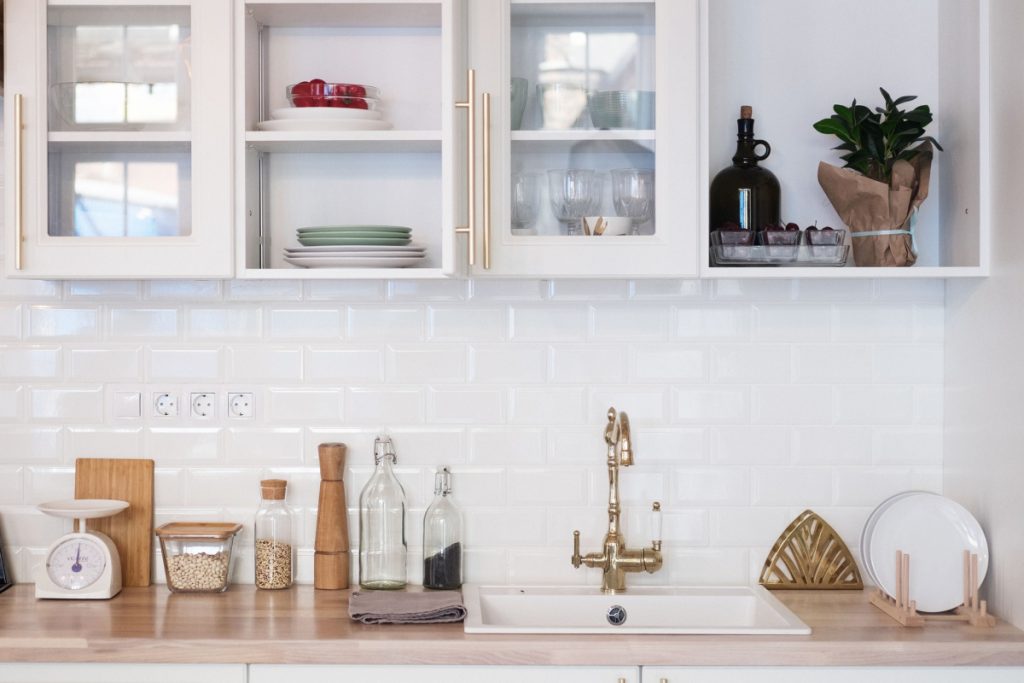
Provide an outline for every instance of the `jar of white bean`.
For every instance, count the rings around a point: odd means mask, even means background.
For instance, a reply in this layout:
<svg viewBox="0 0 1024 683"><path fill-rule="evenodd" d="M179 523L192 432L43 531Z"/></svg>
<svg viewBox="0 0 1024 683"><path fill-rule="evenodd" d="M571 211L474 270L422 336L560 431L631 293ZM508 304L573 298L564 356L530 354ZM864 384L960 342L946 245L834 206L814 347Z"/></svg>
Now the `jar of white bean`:
<svg viewBox="0 0 1024 683"><path fill-rule="evenodd" d="M160 541L167 585L172 592L222 592L227 590L230 580L232 549L234 538L243 527L239 524L228 523L177 522L166 524L155 530Z"/></svg>

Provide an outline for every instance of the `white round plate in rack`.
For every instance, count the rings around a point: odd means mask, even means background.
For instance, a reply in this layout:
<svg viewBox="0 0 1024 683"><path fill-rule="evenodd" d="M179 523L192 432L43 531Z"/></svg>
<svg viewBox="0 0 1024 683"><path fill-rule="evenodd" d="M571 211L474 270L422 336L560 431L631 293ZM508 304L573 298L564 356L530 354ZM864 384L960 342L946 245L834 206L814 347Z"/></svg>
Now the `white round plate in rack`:
<svg viewBox="0 0 1024 683"><path fill-rule="evenodd" d="M284 260L293 265L306 268L404 268L417 265L423 262L424 256L363 257L359 256L336 256L294 257L286 256Z"/></svg>
<svg viewBox="0 0 1024 683"><path fill-rule="evenodd" d="M383 116L382 111L351 108L331 107L295 107L274 109L271 113L274 120L321 120L340 119L380 120Z"/></svg>
<svg viewBox="0 0 1024 683"><path fill-rule="evenodd" d="M368 130L390 130L394 126L389 122L380 120L360 119L286 119L263 121L257 124L260 130L272 132L316 132L339 131Z"/></svg>
<svg viewBox="0 0 1024 683"><path fill-rule="evenodd" d="M395 256L413 256L426 252L426 246L414 244L403 245L336 245L297 247L289 247L284 250L288 255L307 256L336 255L343 254L360 255L360 252L380 252L385 251Z"/></svg>
<svg viewBox="0 0 1024 683"><path fill-rule="evenodd" d="M987 541L979 523L963 506L941 495L922 492L916 492L892 501L878 516L868 540L871 567L880 587L891 596L895 595L897 574L895 562L897 550L910 555L910 599L916 601L919 612L941 612L953 609L962 604L964 589L964 569L963 554L965 550L977 555L979 560L978 581L980 587L987 572L989 560Z"/></svg>
<svg viewBox="0 0 1024 683"><path fill-rule="evenodd" d="M871 513L866 521L860 537L860 557L863 570L874 585L878 585L878 578L875 576L871 566L871 560L870 549L868 541L879 516L894 502L906 496L926 492L906 491L894 495L888 498L878 505Z"/></svg>

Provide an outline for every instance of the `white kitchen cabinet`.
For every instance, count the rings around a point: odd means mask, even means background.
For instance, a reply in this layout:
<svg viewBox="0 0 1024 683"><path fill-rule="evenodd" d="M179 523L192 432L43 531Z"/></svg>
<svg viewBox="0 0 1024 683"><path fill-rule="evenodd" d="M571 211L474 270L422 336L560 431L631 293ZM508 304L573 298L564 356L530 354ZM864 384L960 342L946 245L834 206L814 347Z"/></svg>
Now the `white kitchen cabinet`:
<svg viewBox="0 0 1024 683"><path fill-rule="evenodd" d="M641 683L639 667L556 667L534 666L346 666L316 665L293 666L285 665L251 665L249 672L249 683L291 683L297 679L307 683L335 683L339 681L373 681L377 683L505 683Z"/></svg>
<svg viewBox="0 0 1024 683"><path fill-rule="evenodd" d="M748 683L755 681L763 683L861 683L868 681L875 683L1001 683L1017 683L1024 679L1024 668L1008 667L768 667L643 667L642 683Z"/></svg>
<svg viewBox="0 0 1024 683"><path fill-rule="evenodd" d="M479 215L472 275L564 277L585 276L693 276L697 273L696 226L699 216L699 16L697 0L614 0L595 2L544 0L473 0L469 13L470 66L476 70L478 110L489 95L491 116L479 111L472 134L476 136L475 185ZM643 91L635 119L616 119L615 106L602 106L598 99L613 91ZM630 214L625 236L587 236L582 217L615 217ZM653 172L653 197L645 181L623 174L625 190L616 201L615 179L624 168ZM513 90L525 86L526 104L518 127L513 121ZM581 171L565 182L552 181L550 172L565 169ZM556 217L555 203L566 210Z"/></svg>
<svg viewBox="0 0 1024 683"><path fill-rule="evenodd" d="M232 159L228 144L231 130L231 0L152 0L142 3L113 0L8 0L5 4L6 53L5 114L5 180L6 274L15 278L103 278L224 277L231 275Z"/></svg>
<svg viewBox="0 0 1024 683"><path fill-rule="evenodd" d="M154 664L94 664L76 663L72 664L0 664L0 679L6 683L138 683L142 681L149 683L246 683L246 666L242 664L230 665Z"/></svg>
<svg viewBox="0 0 1024 683"><path fill-rule="evenodd" d="M946 149L935 154L929 192L915 229L919 255L916 266L905 268L854 268L852 254L847 268L710 267L707 192L702 190L701 276L711 278L941 278L986 276L989 270L990 202L989 1L917 0L894 3L887 0L864 0L853 13L844 3L815 0L781 0L757 3L742 0L702 0L702 103L700 137L702 148L701 186L706 189L717 172L728 165L736 147L736 122L741 105L753 105L757 137L770 142L773 154L762 164L780 179L782 220L802 225L843 227L817 181L818 162L840 163L838 153L829 150L839 142L813 130L813 123L832 114L833 104L848 104L854 99L873 108L882 104L879 87L885 87L893 96L918 95L908 108L928 103L936 119L928 130Z"/></svg>
<svg viewBox="0 0 1024 683"><path fill-rule="evenodd" d="M427 278L453 275L457 268L454 244L456 177L465 164L456 128L465 126L454 106L465 81L465 0L405 0L382 2L235 0L235 85L237 228L236 252L239 278ZM396 225L412 227L412 240L427 247L426 261L417 268L298 268L285 262L284 248L297 246L297 228L341 224ZM353 83L379 87L383 118L394 126L389 130L324 131L320 130L273 132L260 130L260 122L274 118L274 110L288 107L287 86L318 78L328 82Z"/></svg>

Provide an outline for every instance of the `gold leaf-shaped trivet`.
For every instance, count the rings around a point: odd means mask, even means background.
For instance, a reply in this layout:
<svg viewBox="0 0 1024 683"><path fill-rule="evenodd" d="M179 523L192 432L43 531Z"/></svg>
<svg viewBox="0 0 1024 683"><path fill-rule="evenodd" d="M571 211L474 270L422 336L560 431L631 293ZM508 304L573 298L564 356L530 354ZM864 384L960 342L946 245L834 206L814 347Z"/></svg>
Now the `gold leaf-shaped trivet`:
<svg viewBox="0 0 1024 683"><path fill-rule="evenodd" d="M805 510L785 530L770 551L759 579L759 583L769 589L863 589L863 583L856 563L846 544L834 529L818 515L810 510Z"/></svg>

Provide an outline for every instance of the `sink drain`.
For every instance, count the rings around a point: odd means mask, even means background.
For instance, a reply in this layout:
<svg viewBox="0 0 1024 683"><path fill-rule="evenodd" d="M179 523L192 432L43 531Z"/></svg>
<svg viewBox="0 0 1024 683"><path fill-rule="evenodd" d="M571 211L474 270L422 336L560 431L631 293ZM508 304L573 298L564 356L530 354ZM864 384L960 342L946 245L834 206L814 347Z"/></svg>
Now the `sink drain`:
<svg viewBox="0 0 1024 683"><path fill-rule="evenodd" d="M606 613L606 618L609 623L614 626L621 626L627 619L627 611L621 605L614 605L608 609Z"/></svg>

